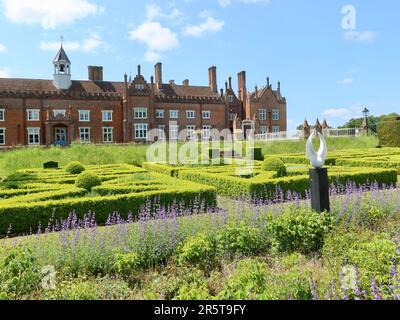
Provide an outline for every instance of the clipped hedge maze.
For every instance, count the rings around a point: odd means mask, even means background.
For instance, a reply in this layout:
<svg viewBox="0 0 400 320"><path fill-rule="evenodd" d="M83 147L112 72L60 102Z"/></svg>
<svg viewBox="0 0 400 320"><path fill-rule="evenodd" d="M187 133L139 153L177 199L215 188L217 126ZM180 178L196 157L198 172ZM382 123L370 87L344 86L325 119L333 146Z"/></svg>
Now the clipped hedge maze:
<svg viewBox="0 0 400 320"><path fill-rule="evenodd" d="M353 150L348 150L337 152L328 153L328 158L326 162L327 165L335 165L349 167L369 167L395 169L400 175L400 148L375 148L377 149ZM288 155L269 156L265 159L278 157L286 163L309 164L309 162L303 154L286 154Z"/></svg>
<svg viewBox="0 0 400 320"><path fill-rule="evenodd" d="M217 189L217 193L223 196L231 197L250 198L262 200L272 199L276 196L277 190L282 190L284 196L291 192L297 193L303 197L310 187L308 166L296 164L286 164L288 172L286 177L275 177L275 172L268 172L261 169L262 162L257 162L253 171L247 171L245 167L241 168L237 166L233 165L210 167L198 167L198 168L170 166L166 164L159 164L147 163L144 165L147 169L165 173L179 178L212 186ZM381 186L384 185L393 185L397 183L397 175L396 170L376 168L358 168L335 166L329 167L329 175L331 183L340 186L345 186L350 183L360 186L367 186L377 183Z"/></svg>
<svg viewBox="0 0 400 320"><path fill-rule="evenodd" d="M89 172L98 176L103 183L99 186L93 188L91 192L75 187L75 181L78 175L72 175L61 169L39 169L21 170L2 181L0 189L0 234L5 234L11 225L12 233L27 233L31 229L36 230L39 224L46 226L49 221L64 219L74 212L80 217L89 212L95 212L97 223L104 223L110 214L117 212L126 217L129 213L138 214L143 205L150 206L152 210L158 207L167 207L178 204L182 209L194 211L198 210L200 202L204 208L216 205L216 192L213 187L205 186L194 182L179 180L166 175L148 172L144 169L125 164L118 165L86 166L85 172Z"/></svg>

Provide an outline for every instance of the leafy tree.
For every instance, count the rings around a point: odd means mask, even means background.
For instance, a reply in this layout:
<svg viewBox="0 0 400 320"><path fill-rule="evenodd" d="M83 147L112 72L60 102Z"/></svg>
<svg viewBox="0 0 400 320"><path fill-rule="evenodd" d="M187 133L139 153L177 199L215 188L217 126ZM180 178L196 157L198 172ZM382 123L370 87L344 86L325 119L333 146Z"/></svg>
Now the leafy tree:
<svg viewBox="0 0 400 320"><path fill-rule="evenodd" d="M383 119L389 117L396 117L400 115L396 114L396 113L392 113L388 115L383 115L378 117L372 116L368 117L369 128L371 132L376 133L377 133L377 127L379 122ZM361 128L363 123L364 119L363 117L359 118L355 118L351 119L344 125L339 127L340 128Z"/></svg>

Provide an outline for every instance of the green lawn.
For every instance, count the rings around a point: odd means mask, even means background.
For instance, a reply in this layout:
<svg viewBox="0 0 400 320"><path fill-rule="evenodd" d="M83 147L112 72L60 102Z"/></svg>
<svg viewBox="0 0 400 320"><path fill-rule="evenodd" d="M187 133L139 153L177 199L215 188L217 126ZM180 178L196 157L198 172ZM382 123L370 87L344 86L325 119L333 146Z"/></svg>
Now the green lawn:
<svg viewBox="0 0 400 320"><path fill-rule="evenodd" d="M146 161L146 153L148 146L139 144L131 145L95 145L75 144L67 148L54 147L46 148L24 148L16 150L6 151L0 152L0 178L8 175L20 169L41 167L43 162L52 160L64 165L72 161L79 161L84 164L90 165L99 164L105 164L126 163L134 165L140 165ZM378 144L378 138L371 136L367 137L353 138L331 138L327 140L329 151L333 151L349 149L356 149L375 148ZM297 141L256 142L256 146L262 147L264 155L288 153L305 153L305 140Z"/></svg>

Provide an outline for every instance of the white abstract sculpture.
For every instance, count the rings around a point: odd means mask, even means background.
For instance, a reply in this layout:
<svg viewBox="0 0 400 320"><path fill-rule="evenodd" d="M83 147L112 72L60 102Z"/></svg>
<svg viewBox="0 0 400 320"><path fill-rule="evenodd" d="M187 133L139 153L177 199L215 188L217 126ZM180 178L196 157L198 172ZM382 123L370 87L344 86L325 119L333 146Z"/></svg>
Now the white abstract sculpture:
<svg viewBox="0 0 400 320"><path fill-rule="evenodd" d="M315 152L312 142L312 141L316 134L313 132L310 136L307 141L306 150L307 157L308 157L312 165L316 168L322 168L325 163L325 162L327 155L327 147L326 142L323 136L323 135L318 132L317 133L319 137L320 141L320 147L318 152Z"/></svg>

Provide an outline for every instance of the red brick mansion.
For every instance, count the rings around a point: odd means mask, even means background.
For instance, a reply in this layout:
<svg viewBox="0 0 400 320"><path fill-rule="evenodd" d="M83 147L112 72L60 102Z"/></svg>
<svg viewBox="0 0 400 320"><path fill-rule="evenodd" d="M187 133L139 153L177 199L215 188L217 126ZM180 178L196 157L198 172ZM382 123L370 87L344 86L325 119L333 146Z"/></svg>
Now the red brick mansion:
<svg viewBox="0 0 400 320"><path fill-rule="evenodd" d="M118 143L141 142L160 139L177 139L179 131L186 129L189 138L196 132L200 132L203 139L208 139L212 129L222 130L227 128L236 133L250 126L258 133L287 131L286 99L281 96L280 83L275 91L267 79L266 87L247 92L246 71L238 73L238 93L233 91L231 77L225 84L225 89L218 89L216 67L209 68L209 86L192 86L187 79L180 86L173 81L163 82L161 62L155 65L155 75L149 81L142 76L140 65L134 79L129 82L126 73L122 82L103 81L103 67L88 66L88 81L72 80L71 63L62 45L53 62L54 68L53 80L17 79L0 79L0 147L8 147L18 145L67 145L75 141L98 143ZM159 135L150 137L148 133L153 129L158 129Z"/></svg>

